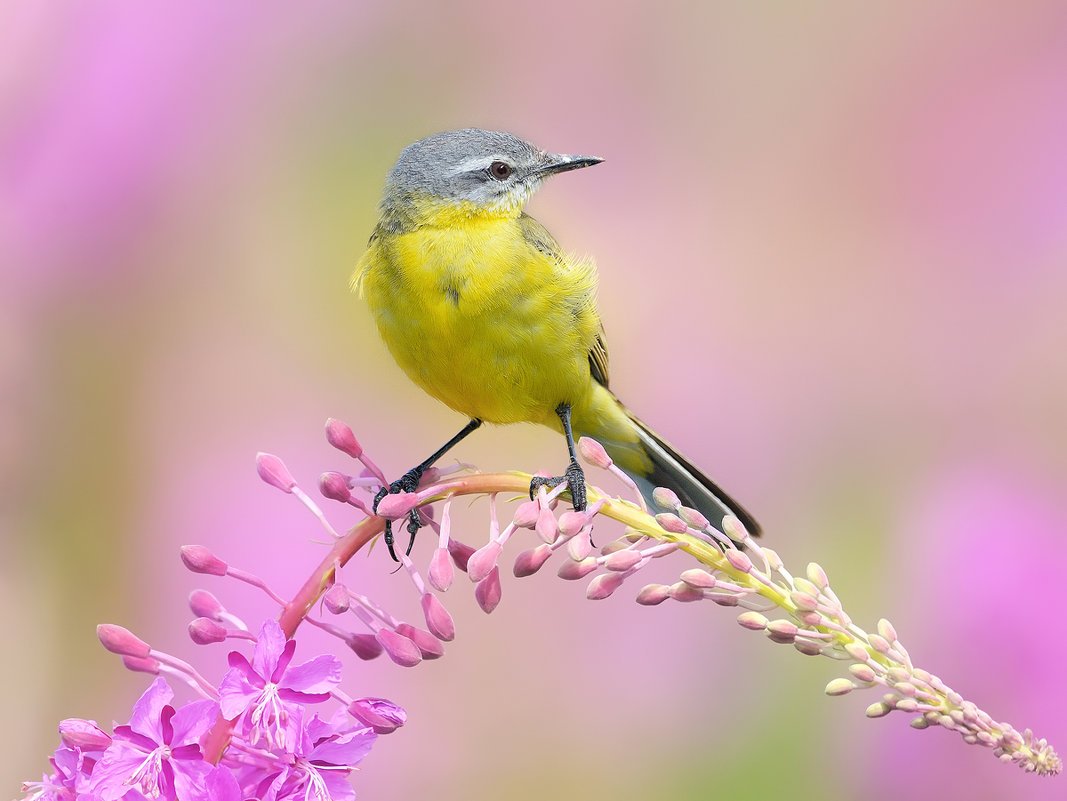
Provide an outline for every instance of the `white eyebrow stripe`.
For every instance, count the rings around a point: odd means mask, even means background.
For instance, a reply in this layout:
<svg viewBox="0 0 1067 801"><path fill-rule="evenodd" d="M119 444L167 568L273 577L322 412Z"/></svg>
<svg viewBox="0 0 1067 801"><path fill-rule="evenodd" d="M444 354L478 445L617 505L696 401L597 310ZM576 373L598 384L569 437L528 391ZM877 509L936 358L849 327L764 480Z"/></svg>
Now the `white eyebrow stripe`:
<svg viewBox="0 0 1067 801"><path fill-rule="evenodd" d="M495 161L506 160L501 156L494 155L487 157L476 157L466 160L453 168L452 173L456 174L474 171L481 169L487 169Z"/></svg>

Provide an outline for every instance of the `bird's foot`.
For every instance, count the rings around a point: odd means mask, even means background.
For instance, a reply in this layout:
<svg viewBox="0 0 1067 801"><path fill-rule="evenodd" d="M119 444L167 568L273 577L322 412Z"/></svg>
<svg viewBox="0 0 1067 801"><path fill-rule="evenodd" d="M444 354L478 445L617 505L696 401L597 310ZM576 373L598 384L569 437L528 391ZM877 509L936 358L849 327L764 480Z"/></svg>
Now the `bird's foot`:
<svg viewBox="0 0 1067 801"><path fill-rule="evenodd" d="M376 513L381 500L389 494L396 494L404 492L415 492L426 469L417 465L387 487L382 487L374 497L372 510ZM415 508L408 513L408 520L406 527L409 534L409 541L404 555L409 555L412 549L416 535L422 524L419 509ZM391 520L385 520L384 542L393 561L399 562L394 547L394 538Z"/></svg>
<svg viewBox="0 0 1067 801"><path fill-rule="evenodd" d="M572 461L562 476L548 477L535 477L531 480L529 493L531 500L535 497L537 491L541 486L554 487L565 482L571 495L573 508L577 511L585 511L587 506L587 498L584 471L576 461Z"/></svg>

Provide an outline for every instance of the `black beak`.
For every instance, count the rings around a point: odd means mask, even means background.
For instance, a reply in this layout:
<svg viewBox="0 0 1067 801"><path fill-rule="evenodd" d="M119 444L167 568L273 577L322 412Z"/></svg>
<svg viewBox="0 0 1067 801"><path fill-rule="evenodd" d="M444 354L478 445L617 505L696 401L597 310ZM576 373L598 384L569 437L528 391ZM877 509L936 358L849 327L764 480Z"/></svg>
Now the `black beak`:
<svg viewBox="0 0 1067 801"><path fill-rule="evenodd" d="M534 171L535 175L542 177L591 166L601 163L604 160L598 157L561 155L554 154L548 156L548 162Z"/></svg>

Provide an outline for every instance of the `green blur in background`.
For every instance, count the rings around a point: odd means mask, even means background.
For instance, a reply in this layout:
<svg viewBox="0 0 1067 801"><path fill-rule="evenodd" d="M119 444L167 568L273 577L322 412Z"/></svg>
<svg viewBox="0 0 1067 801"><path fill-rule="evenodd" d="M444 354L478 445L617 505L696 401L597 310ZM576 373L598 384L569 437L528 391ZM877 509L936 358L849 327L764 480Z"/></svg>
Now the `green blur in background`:
<svg viewBox="0 0 1067 801"><path fill-rule="evenodd" d="M376 221L376 200L385 175L402 146L435 130L469 126L510 130L548 149L603 155L603 167L546 185L530 208L567 248L598 260L615 387L627 403L752 508L788 565L819 560L861 626L889 616L917 660L995 716L1067 746L1061 585L1067 565L1067 323L1067 7L1057 2L773 5L545 2L523 6L470 1L458 3L7 4L0 13L0 602L4 629L0 793L44 771L61 717L122 718L147 683L97 646L94 625L115 621L219 674L226 649L197 650L185 635L187 592L203 585L253 621L271 612L257 596L182 571L177 546L200 542L290 594L322 555L314 520L255 478L255 451L278 452L307 487L323 470L348 468L320 434L328 415L346 420L388 474L405 471L463 423L404 379L346 282ZM912 732L903 716L865 721L866 694L827 700L821 688L841 670L741 631L729 611L703 604L637 608L630 586L600 604L547 574L505 584L502 606L487 619L460 582L446 597L460 632L445 659L409 670L348 659L343 687L353 695L387 696L408 707L409 726L378 744L354 782L364 798L648 799L1063 798L1063 780L1028 777L944 731ZM479 431L455 455L486 469L559 469L562 444L548 431L520 427ZM346 569L347 583L410 614L417 601L378 550ZM481 505L462 518L462 537L477 545L487 534ZM301 634L301 654L334 644ZM356 519L330 508L338 527Z"/></svg>

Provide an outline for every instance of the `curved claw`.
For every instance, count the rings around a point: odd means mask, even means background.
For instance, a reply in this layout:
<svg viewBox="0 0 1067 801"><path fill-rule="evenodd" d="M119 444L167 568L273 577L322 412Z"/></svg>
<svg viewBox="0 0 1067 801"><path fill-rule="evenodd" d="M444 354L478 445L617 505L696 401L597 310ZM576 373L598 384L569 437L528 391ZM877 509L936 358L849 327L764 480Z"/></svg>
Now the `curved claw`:
<svg viewBox="0 0 1067 801"><path fill-rule="evenodd" d="M587 497L584 471L577 462L571 462L563 476L546 477L536 476L531 479L529 493L530 499L534 500L537 490L543 486L553 488L565 482L571 495L573 508L577 511L584 511L587 507Z"/></svg>
<svg viewBox="0 0 1067 801"><path fill-rule="evenodd" d="M372 511L376 514L381 500L389 494L397 494L403 492L413 492L417 489L425 469L421 467L414 467L397 480L392 482L388 487L382 487L374 497ZM409 541L405 555L410 555L416 535L421 525L418 509L413 509L409 514L409 521L406 527L410 535ZM384 540L389 553L394 562L400 562L394 547L394 537L391 520L385 520Z"/></svg>

